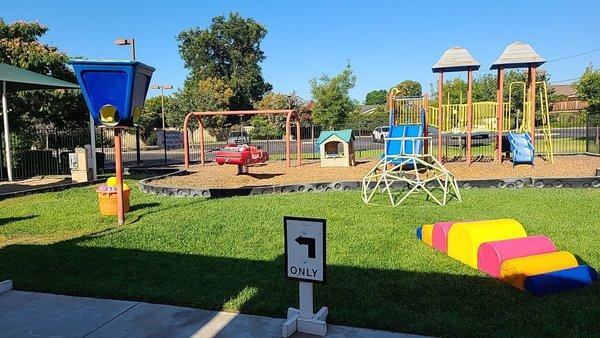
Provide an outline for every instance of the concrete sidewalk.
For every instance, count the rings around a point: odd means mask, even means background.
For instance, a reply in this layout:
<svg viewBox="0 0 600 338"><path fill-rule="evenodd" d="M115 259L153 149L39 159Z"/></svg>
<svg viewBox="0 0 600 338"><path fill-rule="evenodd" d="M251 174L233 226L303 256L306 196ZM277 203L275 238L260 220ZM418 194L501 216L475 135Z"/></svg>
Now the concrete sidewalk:
<svg viewBox="0 0 600 338"><path fill-rule="evenodd" d="M284 319L196 309L136 302L56 295L12 290L0 294L0 337L188 337L280 337ZM328 337L373 337L377 338L412 337L407 335L367 329L330 325L328 329ZM309 337L309 335L297 334L292 337Z"/></svg>

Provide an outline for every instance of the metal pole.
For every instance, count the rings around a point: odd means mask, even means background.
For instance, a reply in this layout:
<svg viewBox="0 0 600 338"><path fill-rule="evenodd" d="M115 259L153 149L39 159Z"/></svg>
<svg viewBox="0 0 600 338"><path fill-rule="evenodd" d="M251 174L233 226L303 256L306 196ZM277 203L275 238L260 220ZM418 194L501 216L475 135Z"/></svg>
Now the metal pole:
<svg viewBox="0 0 600 338"><path fill-rule="evenodd" d="M119 225L123 225L125 220L124 204L123 185L123 178L122 155L122 147L121 140L122 131L119 127L114 129L115 147L115 165L117 184L117 191L118 223Z"/></svg>
<svg viewBox="0 0 600 338"><path fill-rule="evenodd" d="M163 138L164 158L165 164L167 164L167 154L166 139L165 120L164 101L164 91L163 86L160 87L161 91L161 104L162 124Z"/></svg>
<svg viewBox="0 0 600 338"><path fill-rule="evenodd" d="M132 46L131 50L132 58L134 60L136 60L136 55L135 44L135 40L133 37L131 40L131 48Z"/></svg>
<svg viewBox="0 0 600 338"><path fill-rule="evenodd" d="M472 84L473 80L472 75L472 69L473 68L469 67L467 77L468 84L467 97L467 164L471 164L471 154L472 138L471 140L472 134Z"/></svg>
<svg viewBox="0 0 600 338"><path fill-rule="evenodd" d="M12 160L10 148L11 148L9 131L8 118L7 100L6 95L6 81L3 81L2 101L3 109L4 136L6 157L7 171L8 181L11 182L13 181Z"/></svg>
<svg viewBox="0 0 600 338"><path fill-rule="evenodd" d="M95 130L95 122L92 116L90 114L89 122L90 120L90 142L92 155L93 179L96 180L97 178L97 168L96 151Z"/></svg>
<svg viewBox="0 0 600 338"><path fill-rule="evenodd" d="M136 166L140 166L141 162L141 153L140 140L140 136L139 127L137 127L136 130L135 134L136 140Z"/></svg>
<svg viewBox="0 0 600 338"><path fill-rule="evenodd" d="M535 146L535 129L536 95L536 67L530 67L530 84L531 88L530 90L531 94L531 98L530 102L531 106L530 115L530 125L531 137L532 145Z"/></svg>
<svg viewBox="0 0 600 338"><path fill-rule="evenodd" d="M443 113L443 76L443 72L440 72L438 78L438 124L437 147L438 159L441 163L442 159L442 135Z"/></svg>
<svg viewBox="0 0 600 338"><path fill-rule="evenodd" d="M504 91L503 93L504 77L504 70L501 65L498 69L497 82L497 143L496 162L501 163L502 161L502 156L503 148L502 150L503 134L504 114L503 99Z"/></svg>

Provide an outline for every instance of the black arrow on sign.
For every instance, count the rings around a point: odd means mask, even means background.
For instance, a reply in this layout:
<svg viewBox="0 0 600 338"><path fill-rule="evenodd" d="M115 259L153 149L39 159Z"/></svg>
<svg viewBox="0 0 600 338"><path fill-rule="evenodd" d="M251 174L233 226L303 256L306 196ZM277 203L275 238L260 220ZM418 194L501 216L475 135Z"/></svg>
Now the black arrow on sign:
<svg viewBox="0 0 600 338"><path fill-rule="evenodd" d="M308 258L316 258L316 243L315 238L300 236L295 239L295 241L300 245L307 245L308 247Z"/></svg>

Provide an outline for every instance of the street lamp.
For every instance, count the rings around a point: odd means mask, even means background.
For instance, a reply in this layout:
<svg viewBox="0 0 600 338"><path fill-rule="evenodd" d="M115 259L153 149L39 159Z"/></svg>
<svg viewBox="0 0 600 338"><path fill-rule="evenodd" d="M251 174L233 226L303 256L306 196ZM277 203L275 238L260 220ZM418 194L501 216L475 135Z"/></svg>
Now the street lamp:
<svg viewBox="0 0 600 338"><path fill-rule="evenodd" d="M124 39L126 38L119 38L115 39L114 44L118 46L123 46L130 45L131 47L131 56L132 60L136 60L135 42L135 38ZM136 127L135 132L136 130L136 164L139 166L141 162L141 158L140 139L139 127Z"/></svg>
<svg viewBox="0 0 600 338"><path fill-rule="evenodd" d="M131 56L134 61L136 58L135 43L135 39L133 38L128 39L120 38L119 38L114 41L115 45L122 46L131 45Z"/></svg>
<svg viewBox="0 0 600 338"><path fill-rule="evenodd" d="M162 119L163 141L163 146L164 150L165 164L167 163L167 155L166 138L165 121L164 100L164 90L169 90L173 89L173 86L169 84L161 85L153 84L155 85L151 85L150 89L160 89L161 91L161 111Z"/></svg>

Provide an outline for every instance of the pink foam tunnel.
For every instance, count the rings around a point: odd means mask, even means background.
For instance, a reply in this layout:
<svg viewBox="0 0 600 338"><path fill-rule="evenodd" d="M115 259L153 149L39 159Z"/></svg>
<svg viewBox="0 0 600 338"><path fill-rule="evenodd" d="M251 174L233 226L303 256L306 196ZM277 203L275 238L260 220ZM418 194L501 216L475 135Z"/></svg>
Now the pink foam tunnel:
<svg viewBox="0 0 600 338"><path fill-rule="evenodd" d="M432 246L442 252L447 253L448 247L448 234L450 229L454 222L439 222L434 224L432 237Z"/></svg>
<svg viewBox="0 0 600 338"><path fill-rule="evenodd" d="M556 248L552 241L546 236L537 235L525 237L498 241L488 242L481 244L478 250L478 268L483 271L494 277L499 278L501 265L506 260L514 258L553 252L555 252Z"/></svg>

